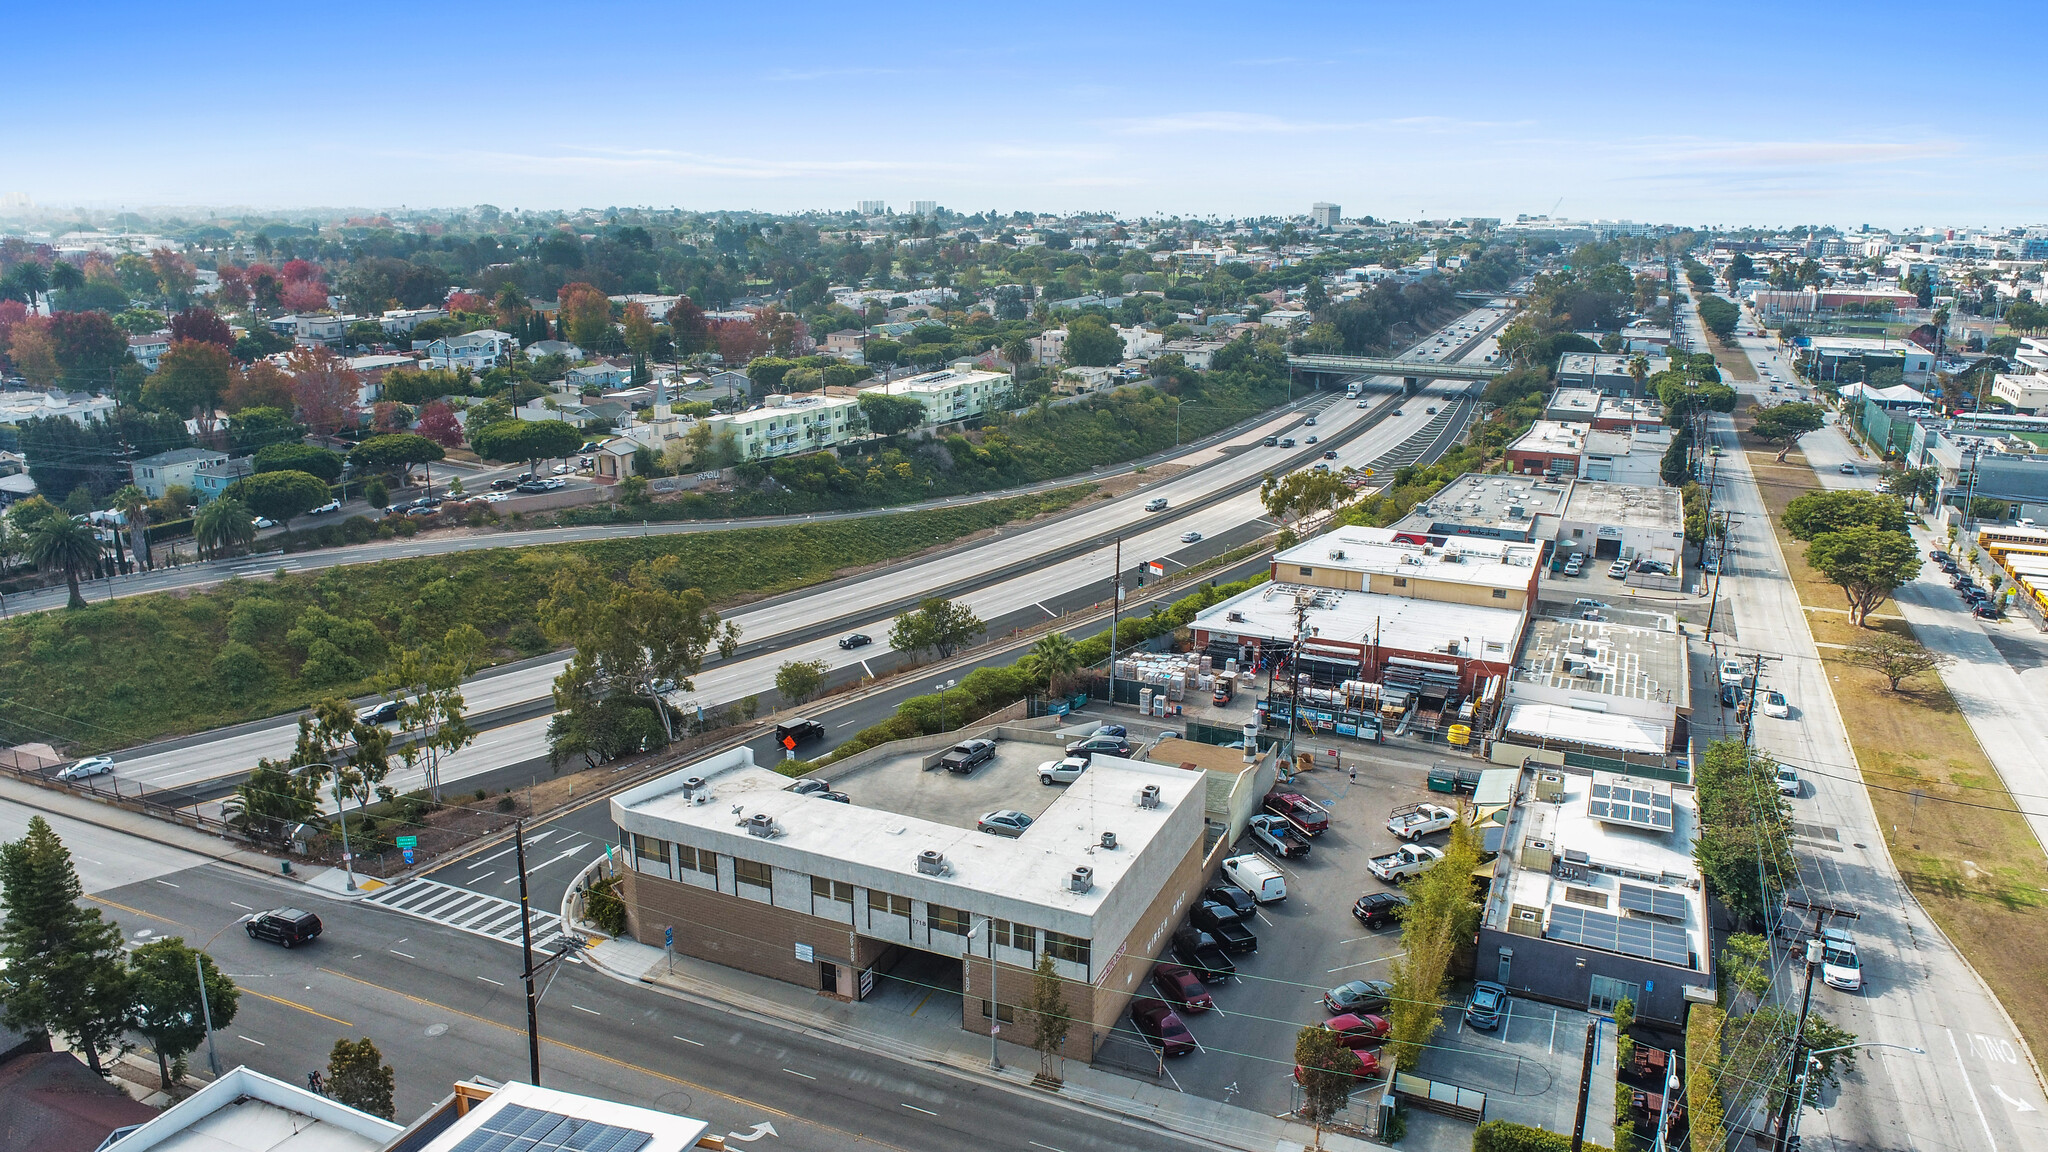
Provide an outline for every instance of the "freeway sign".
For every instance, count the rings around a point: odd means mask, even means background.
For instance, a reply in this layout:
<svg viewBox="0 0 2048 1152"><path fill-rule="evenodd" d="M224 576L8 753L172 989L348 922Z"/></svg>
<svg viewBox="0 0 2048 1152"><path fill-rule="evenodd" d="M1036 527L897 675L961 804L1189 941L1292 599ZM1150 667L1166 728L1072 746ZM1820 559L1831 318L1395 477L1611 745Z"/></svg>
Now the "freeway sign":
<svg viewBox="0 0 2048 1152"><path fill-rule="evenodd" d="M413 848L417 846L417 835L405 835L396 837L394 843L397 848Z"/></svg>

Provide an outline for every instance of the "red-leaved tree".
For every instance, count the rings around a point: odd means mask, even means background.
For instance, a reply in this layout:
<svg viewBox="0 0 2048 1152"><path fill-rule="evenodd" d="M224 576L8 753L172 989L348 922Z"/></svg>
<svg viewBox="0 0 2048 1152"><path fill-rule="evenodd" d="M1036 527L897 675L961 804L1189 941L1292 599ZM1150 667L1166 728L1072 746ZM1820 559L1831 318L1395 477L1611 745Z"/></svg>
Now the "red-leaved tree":
<svg viewBox="0 0 2048 1152"><path fill-rule="evenodd" d="M421 435L447 449L454 449L461 445L463 437L461 425L451 408L444 401L436 400L426 405L420 412L415 430Z"/></svg>
<svg viewBox="0 0 2048 1152"><path fill-rule="evenodd" d="M356 426L359 421L359 396L360 379L339 356L324 347L295 347L287 356L287 370L293 378L292 395L301 420L317 435L330 436L342 428Z"/></svg>
<svg viewBox="0 0 2048 1152"><path fill-rule="evenodd" d="M223 348L233 348L234 340L229 325L210 309L200 306L185 308L170 319L170 330L173 341L188 340L216 344Z"/></svg>
<svg viewBox="0 0 2048 1152"><path fill-rule="evenodd" d="M484 296L471 292L455 292L448 297L446 307L451 314L460 312L473 313L482 312L488 304Z"/></svg>

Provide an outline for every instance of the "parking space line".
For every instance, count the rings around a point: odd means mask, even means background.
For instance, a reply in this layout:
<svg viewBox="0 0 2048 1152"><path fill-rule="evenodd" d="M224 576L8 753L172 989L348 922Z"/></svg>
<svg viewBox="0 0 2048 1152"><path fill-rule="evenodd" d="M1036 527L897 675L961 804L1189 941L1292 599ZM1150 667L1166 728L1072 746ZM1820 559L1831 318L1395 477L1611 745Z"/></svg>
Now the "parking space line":
<svg viewBox="0 0 2048 1152"><path fill-rule="evenodd" d="M1405 954L1398 952L1390 955L1327 970L1329 974L1333 974L1354 968L1366 966L1392 959Z"/></svg>

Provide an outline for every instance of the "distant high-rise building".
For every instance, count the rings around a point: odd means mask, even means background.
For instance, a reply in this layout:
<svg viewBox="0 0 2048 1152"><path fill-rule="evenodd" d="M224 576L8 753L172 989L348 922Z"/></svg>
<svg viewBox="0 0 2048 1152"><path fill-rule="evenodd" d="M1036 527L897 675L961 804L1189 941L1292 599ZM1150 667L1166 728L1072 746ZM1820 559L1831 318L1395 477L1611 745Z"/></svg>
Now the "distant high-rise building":
<svg viewBox="0 0 2048 1152"><path fill-rule="evenodd" d="M926 200L920 200L912 202L912 215L928 218L936 214L939 206L936 201Z"/></svg>
<svg viewBox="0 0 2048 1152"><path fill-rule="evenodd" d="M1313 225L1320 228L1334 228L1340 223L1341 211L1339 204L1318 202L1312 205L1311 218Z"/></svg>
<svg viewBox="0 0 2048 1152"><path fill-rule="evenodd" d="M885 214L887 210L886 202L879 200L865 200L858 203L858 211L863 215L871 216Z"/></svg>

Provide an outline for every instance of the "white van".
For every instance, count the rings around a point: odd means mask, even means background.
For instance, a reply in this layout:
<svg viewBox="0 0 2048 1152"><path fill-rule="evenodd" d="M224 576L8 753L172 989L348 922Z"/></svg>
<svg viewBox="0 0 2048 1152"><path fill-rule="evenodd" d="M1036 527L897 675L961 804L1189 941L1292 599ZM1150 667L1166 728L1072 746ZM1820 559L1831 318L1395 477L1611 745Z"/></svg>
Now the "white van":
<svg viewBox="0 0 2048 1152"><path fill-rule="evenodd" d="M1284 900L1287 894L1284 876L1276 866L1262 856L1251 854L1232 857L1225 860L1222 866L1224 878L1253 897L1258 903L1269 903Z"/></svg>
<svg viewBox="0 0 2048 1152"><path fill-rule="evenodd" d="M1354 381L1347 385L1346 397L1355 399L1359 396L1362 390L1362 382Z"/></svg>

